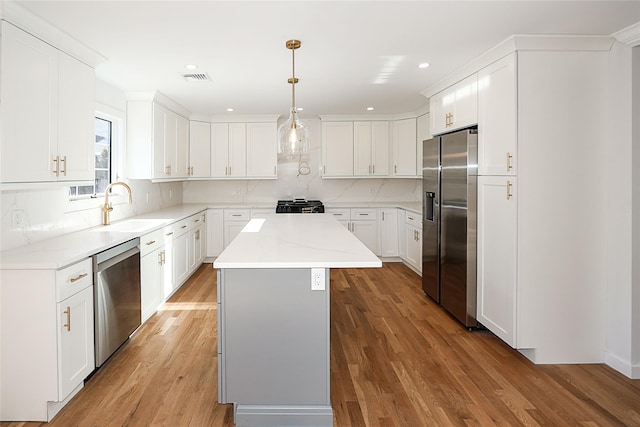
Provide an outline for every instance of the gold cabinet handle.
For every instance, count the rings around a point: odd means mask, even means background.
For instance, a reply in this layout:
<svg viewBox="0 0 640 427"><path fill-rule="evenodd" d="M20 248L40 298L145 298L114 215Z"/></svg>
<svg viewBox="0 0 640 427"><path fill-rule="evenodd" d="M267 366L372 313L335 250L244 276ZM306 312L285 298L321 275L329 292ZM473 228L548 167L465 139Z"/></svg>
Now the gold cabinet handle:
<svg viewBox="0 0 640 427"><path fill-rule="evenodd" d="M67 167L67 156L63 156L63 159L62 157L61 161L64 165L64 169L63 169L59 172L61 173L65 176L67 175L66 171Z"/></svg>
<svg viewBox="0 0 640 427"><path fill-rule="evenodd" d="M146 245L151 245L157 242L155 240L151 240L153 241L146 242Z"/></svg>
<svg viewBox="0 0 640 427"><path fill-rule="evenodd" d="M509 200L513 197L512 190L512 183L509 181L507 181L507 187L506 185L507 191L507 200Z"/></svg>
<svg viewBox="0 0 640 427"><path fill-rule="evenodd" d="M65 327L67 331L70 331L71 323L70 311L70 307L68 306L66 310L62 313L66 314L67 319L65 324L62 326Z"/></svg>
<svg viewBox="0 0 640 427"><path fill-rule="evenodd" d="M397 173L397 165L394 165L394 173Z"/></svg>
<svg viewBox="0 0 640 427"><path fill-rule="evenodd" d="M59 156L56 156L53 160L54 164L55 164L54 168L53 173L56 177L59 176Z"/></svg>
<svg viewBox="0 0 640 427"><path fill-rule="evenodd" d="M181 226L181 229L187 228L188 226L189 225L185 225Z"/></svg>
<svg viewBox="0 0 640 427"><path fill-rule="evenodd" d="M372 174L375 174L375 165L372 165Z"/></svg>
<svg viewBox="0 0 640 427"><path fill-rule="evenodd" d="M163 264L163 251L160 251L158 254L158 263L161 267Z"/></svg>
<svg viewBox="0 0 640 427"><path fill-rule="evenodd" d="M195 240L199 240L200 238L200 230L197 230L195 234Z"/></svg>
<svg viewBox="0 0 640 427"><path fill-rule="evenodd" d="M169 236L170 236L175 233L172 232L167 233L164 235Z"/></svg>
<svg viewBox="0 0 640 427"><path fill-rule="evenodd" d="M507 152L507 171L511 171L513 167L511 162L513 157L511 153L509 152Z"/></svg>
<svg viewBox="0 0 640 427"><path fill-rule="evenodd" d="M83 273L73 278L70 278L70 282L73 283L87 276L89 274L87 273Z"/></svg>

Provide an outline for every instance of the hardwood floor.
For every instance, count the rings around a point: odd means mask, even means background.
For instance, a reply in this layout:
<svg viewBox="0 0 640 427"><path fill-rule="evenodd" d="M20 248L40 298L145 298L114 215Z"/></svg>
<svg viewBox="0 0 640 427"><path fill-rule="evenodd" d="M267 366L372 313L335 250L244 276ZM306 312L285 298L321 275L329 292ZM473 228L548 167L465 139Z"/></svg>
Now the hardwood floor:
<svg viewBox="0 0 640 427"><path fill-rule="evenodd" d="M388 262L380 269L336 269L331 271L331 394L336 426L563 426L640 426L640 380L630 380L604 365L535 365L486 331L469 332L423 294L420 287L420 277L402 264ZM0 423L2 427L72 426L233 426L232 406L217 404L217 347L215 271L207 264L202 266L165 306L142 327L122 349L87 382L84 388L51 423Z"/></svg>

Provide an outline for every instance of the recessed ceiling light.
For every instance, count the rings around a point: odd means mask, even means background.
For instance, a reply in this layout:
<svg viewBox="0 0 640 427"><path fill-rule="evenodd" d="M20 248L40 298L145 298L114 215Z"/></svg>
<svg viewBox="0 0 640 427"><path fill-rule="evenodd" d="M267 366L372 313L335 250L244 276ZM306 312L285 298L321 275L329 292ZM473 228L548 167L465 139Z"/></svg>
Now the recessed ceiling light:
<svg viewBox="0 0 640 427"><path fill-rule="evenodd" d="M367 107L367 111L373 111L374 109L374 107Z"/></svg>
<svg viewBox="0 0 640 427"><path fill-rule="evenodd" d="M430 64L425 62L426 63L422 63L418 64L418 68L423 69L427 68L431 65Z"/></svg>
<svg viewBox="0 0 640 427"><path fill-rule="evenodd" d="M187 64L186 63L185 68L189 70L194 70L198 68L198 66L194 64Z"/></svg>
<svg viewBox="0 0 640 427"><path fill-rule="evenodd" d="M232 112L235 110L232 108L227 108L226 111L228 112Z"/></svg>

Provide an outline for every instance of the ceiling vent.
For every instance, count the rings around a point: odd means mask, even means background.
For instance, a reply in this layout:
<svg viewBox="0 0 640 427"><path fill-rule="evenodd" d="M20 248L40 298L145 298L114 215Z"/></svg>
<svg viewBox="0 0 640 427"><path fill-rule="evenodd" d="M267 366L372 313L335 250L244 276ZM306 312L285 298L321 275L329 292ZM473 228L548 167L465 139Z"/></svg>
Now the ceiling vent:
<svg viewBox="0 0 640 427"><path fill-rule="evenodd" d="M188 82L204 82L211 81L210 77L205 73L180 73L181 76Z"/></svg>

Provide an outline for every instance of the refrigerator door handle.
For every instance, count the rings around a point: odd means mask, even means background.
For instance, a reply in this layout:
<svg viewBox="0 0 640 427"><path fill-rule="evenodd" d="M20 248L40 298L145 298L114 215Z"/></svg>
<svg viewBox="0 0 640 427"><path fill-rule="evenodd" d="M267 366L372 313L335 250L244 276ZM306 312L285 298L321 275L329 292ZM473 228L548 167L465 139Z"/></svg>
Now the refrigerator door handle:
<svg viewBox="0 0 640 427"><path fill-rule="evenodd" d="M435 212L434 208L435 198L435 193L427 191L424 196L424 218L425 220L433 222L435 218L434 217Z"/></svg>

